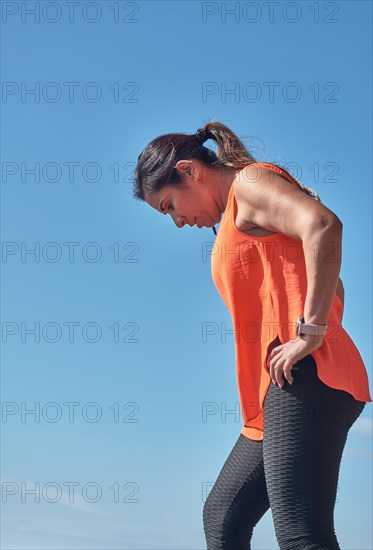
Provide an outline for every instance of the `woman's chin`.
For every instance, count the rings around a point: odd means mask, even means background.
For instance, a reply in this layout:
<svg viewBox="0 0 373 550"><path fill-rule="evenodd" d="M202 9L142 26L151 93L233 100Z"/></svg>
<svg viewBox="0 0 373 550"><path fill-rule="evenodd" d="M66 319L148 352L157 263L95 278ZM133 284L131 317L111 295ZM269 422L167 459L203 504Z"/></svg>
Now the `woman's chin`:
<svg viewBox="0 0 373 550"><path fill-rule="evenodd" d="M198 218L195 218L195 222L198 227L199 228L208 227L206 228L211 228L221 221L220 220L220 218L217 222L212 216L208 216L209 220L205 220L208 222L201 225L200 220L199 222ZM221 216L220 217L221 219Z"/></svg>

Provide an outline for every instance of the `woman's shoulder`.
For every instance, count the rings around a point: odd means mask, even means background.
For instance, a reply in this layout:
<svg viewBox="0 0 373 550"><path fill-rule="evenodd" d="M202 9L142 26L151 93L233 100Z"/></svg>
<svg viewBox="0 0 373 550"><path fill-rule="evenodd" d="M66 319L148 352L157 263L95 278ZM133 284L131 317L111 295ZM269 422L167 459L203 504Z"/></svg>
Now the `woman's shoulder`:
<svg viewBox="0 0 373 550"><path fill-rule="evenodd" d="M264 162L254 162L249 164L244 167L238 172L234 182L238 182L244 183L245 179L250 181L268 177L273 181L273 173L277 174L288 181L289 181L298 187L294 178L283 168L279 166L272 163L262 161Z"/></svg>

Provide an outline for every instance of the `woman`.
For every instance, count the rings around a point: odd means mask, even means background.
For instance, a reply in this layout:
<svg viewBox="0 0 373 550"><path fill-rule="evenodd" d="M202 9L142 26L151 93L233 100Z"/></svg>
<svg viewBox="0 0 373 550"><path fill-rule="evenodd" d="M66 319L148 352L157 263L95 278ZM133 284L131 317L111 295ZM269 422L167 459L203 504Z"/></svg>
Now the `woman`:
<svg viewBox="0 0 373 550"><path fill-rule="evenodd" d="M151 141L139 156L135 172L134 197L145 201L159 212L170 215L177 226L213 227L221 221L211 253L212 278L232 317L235 329L237 379L244 426L204 505L203 520L208 550L227 549L249 549L254 527L270 506L274 522L276 537L281 550L339 549L333 518L340 462L349 430L371 398L366 369L358 350L342 325L344 294L342 282L339 278L341 262L342 223L334 213L322 204L317 193L301 184L284 169L269 163L257 163L234 133L227 126L213 120L193 134L165 134ZM217 143L217 153L203 145L209 138Z"/></svg>

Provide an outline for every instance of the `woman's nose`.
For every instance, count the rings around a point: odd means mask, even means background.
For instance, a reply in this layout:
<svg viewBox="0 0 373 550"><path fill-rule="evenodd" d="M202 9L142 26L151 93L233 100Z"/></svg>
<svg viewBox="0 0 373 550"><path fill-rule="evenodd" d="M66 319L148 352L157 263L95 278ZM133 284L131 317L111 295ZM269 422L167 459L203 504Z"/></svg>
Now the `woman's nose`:
<svg viewBox="0 0 373 550"><path fill-rule="evenodd" d="M182 228L185 224L186 223L185 218L179 217L178 216L176 224L178 228Z"/></svg>

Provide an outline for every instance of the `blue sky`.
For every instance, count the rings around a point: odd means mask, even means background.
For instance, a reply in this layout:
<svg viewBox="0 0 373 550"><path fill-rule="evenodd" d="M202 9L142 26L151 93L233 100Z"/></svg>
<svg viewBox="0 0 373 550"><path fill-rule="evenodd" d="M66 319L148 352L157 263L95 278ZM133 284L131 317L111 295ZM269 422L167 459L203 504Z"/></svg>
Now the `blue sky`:
<svg viewBox="0 0 373 550"><path fill-rule="evenodd" d="M372 153L371 2L282 2L271 12L265 2L80 2L73 11L72 5L29 2L2 2L2 227L2 442L1 469L3 548L182 550L205 549L202 521L203 501L243 427L239 414L222 414L225 409L238 411L233 335L221 332L232 327L231 319L213 283L208 262L202 256L203 247L214 241L211 229L177 228L170 219L132 198L132 178L135 161L146 144L160 134L175 132L191 133L212 118L230 126L248 146L255 158L285 165L305 184L317 190L323 201L343 222L342 278L346 292L343 325L358 347L372 382L371 255ZM342 548L362 550L372 548L372 407L369 403L349 434L341 466L334 524ZM264 550L277 548L270 510L255 528L252 547ZM202 341L202 325L216 322L217 334ZM202 404L214 406L216 413L203 420Z"/></svg>

